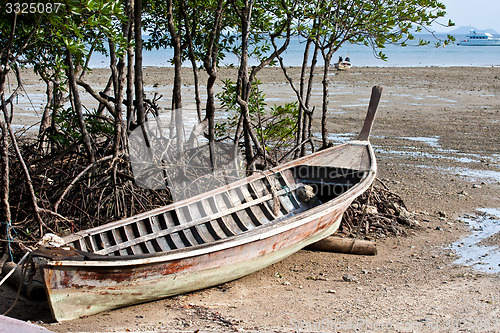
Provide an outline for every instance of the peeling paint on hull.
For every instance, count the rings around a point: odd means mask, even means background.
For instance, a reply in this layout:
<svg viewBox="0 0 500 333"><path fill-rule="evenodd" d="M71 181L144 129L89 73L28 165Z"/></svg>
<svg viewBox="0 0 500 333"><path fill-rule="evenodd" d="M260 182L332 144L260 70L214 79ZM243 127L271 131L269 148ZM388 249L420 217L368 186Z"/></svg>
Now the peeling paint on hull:
<svg viewBox="0 0 500 333"><path fill-rule="evenodd" d="M281 260L300 250L304 247L335 232L339 226L343 211L342 209L321 218L324 227L313 235L308 233L311 224L318 223L314 220L297 230L293 230L275 243L273 239L265 239L226 251L222 251L183 260L185 265L172 272L170 262L117 269L98 269L81 267L77 268L61 266L44 269L45 283L51 287L49 292L53 314L58 321L69 320L125 306L159 299L213 286L243 277Z"/></svg>

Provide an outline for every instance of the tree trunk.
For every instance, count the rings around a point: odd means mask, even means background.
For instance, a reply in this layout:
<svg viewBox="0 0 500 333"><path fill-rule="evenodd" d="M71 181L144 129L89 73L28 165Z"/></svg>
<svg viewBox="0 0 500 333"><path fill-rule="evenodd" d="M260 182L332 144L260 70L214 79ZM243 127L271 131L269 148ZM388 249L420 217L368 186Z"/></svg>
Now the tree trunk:
<svg viewBox="0 0 500 333"><path fill-rule="evenodd" d="M110 57L110 65L112 76L113 85L115 102L114 106L115 112L114 130L115 134L114 137L113 152L114 158L116 158L121 148L121 144L123 140L122 136L123 130L122 107L123 100L124 70L124 62L122 57L119 62L118 67L116 63L116 58L115 47L114 43L110 41L109 43Z"/></svg>
<svg viewBox="0 0 500 333"><path fill-rule="evenodd" d="M186 33L186 38L188 49L188 55L191 62L193 73L194 82L195 90L195 99L198 121L200 124L203 120L201 101L199 82L199 71L197 63L194 49L194 45L191 34L189 25L190 21L188 18L182 0L180 4L181 11L183 16Z"/></svg>
<svg viewBox="0 0 500 333"><path fill-rule="evenodd" d="M210 34L210 38L209 45L206 51L206 55L204 59L204 66L209 76L207 83L207 90L206 117L208 121L208 136L210 152L210 158L213 168L215 159L214 143L215 141L215 99L214 86L217 79L217 72L219 49L218 45L221 29L222 16L224 12L224 0L219 0L215 16L214 25Z"/></svg>
<svg viewBox="0 0 500 333"><path fill-rule="evenodd" d="M95 160L95 154L89 134L86 127L85 119L84 119L82 106L76 82L75 77L73 62L71 53L67 48L66 53L67 73L70 90L75 114L76 114L80 129L84 146L87 152L88 158L90 163L93 163Z"/></svg>
<svg viewBox="0 0 500 333"><path fill-rule="evenodd" d="M214 89L213 89L217 76L216 68L210 68L209 72L209 78L207 82L207 95L206 114L206 118L208 121L208 135L210 155L210 159L212 168L214 167L215 163L215 153L214 149L215 135L215 98Z"/></svg>
<svg viewBox="0 0 500 333"><path fill-rule="evenodd" d="M134 48L132 45L128 47L126 52L127 60L126 93L127 100L126 103L126 134L130 133L131 129L130 128L132 123L135 123L134 105L133 100L134 102ZM134 19L134 0L127 0L125 7L125 11L127 15L130 25L128 32L126 36L129 43L131 43L134 38L134 28L135 24Z"/></svg>
<svg viewBox="0 0 500 333"><path fill-rule="evenodd" d="M175 116L175 127L176 131L178 156L180 157L184 150L184 133L182 107L182 94L181 87L182 83L181 72L182 64L181 51L182 53L181 44L181 39L174 24L173 9L173 5L172 0L167 0L167 13L168 27L172 40L174 52L173 63L174 61L174 74L173 97L173 101L172 105Z"/></svg>
<svg viewBox="0 0 500 333"><path fill-rule="evenodd" d="M7 240L7 223L11 221L11 213L9 200L10 184L10 165L9 150L8 131L5 122L0 118L0 128L1 132L0 141L0 205L0 240ZM5 101L4 91L7 72L2 64L0 71L0 101L2 108ZM5 260L6 251L8 247L7 243L0 242L0 254Z"/></svg>
<svg viewBox="0 0 500 333"><path fill-rule="evenodd" d="M250 134L251 128L249 116L249 108L248 103L250 94L251 84L249 80L248 69L248 47L251 16L252 14L253 0L244 0L244 7L240 13L241 26L242 30L241 34L241 57L237 83L237 101L240 106L241 113L243 117L243 132L245 151L245 156L248 169L253 169L254 157L251 138Z"/></svg>
<svg viewBox="0 0 500 333"><path fill-rule="evenodd" d="M142 45L142 0L134 0L134 25L135 47L135 63L134 72L135 76L134 80L135 84L135 95L137 118L137 124L142 126L145 121L144 96L143 90L143 86Z"/></svg>
<svg viewBox="0 0 500 333"><path fill-rule="evenodd" d="M9 177L10 175L10 165L8 149L9 145L7 129L4 122L0 118L0 128L1 132L0 141L0 163L1 167L0 171L1 175L0 180L0 239L3 240L7 239L7 224L11 219L11 214L9 201L10 181ZM0 245L0 255L5 252L6 244L2 242ZM2 101L4 100L3 93L2 94Z"/></svg>
<svg viewBox="0 0 500 333"><path fill-rule="evenodd" d="M311 64L309 77L306 96L305 105L309 110L311 95L312 97L312 90L315 73L317 63L317 59L319 50L318 45L315 45L315 47ZM314 108L311 112L306 115L303 119L303 139L305 140L312 136L312 124L313 114ZM306 156L306 149L304 144L301 148L301 156ZM314 146L313 149L314 151Z"/></svg>
<svg viewBox="0 0 500 333"><path fill-rule="evenodd" d="M305 86L306 72L308 66L308 62L310 46L312 43L312 39L308 38L304 49L303 56L303 60L301 69L300 84L299 92L302 99L303 99ZM304 140L302 128L303 124L303 119L305 112L304 108L299 104L299 110L297 118L297 126L296 145L298 145ZM297 150L294 155L294 158L298 158L300 154L300 150Z"/></svg>
<svg viewBox="0 0 500 333"><path fill-rule="evenodd" d="M54 102L54 95L55 85L54 81L50 80L44 80L46 84L46 93L47 101L42 115L42 119L39 128L39 137L43 137L45 136L45 132L51 125L51 120L50 115L52 108L53 110Z"/></svg>
<svg viewBox="0 0 500 333"><path fill-rule="evenodd" d="M327 138L328 134L327 125L327 118L329 102L329 80L330 82L329 75L330 71L329 70L332 53L328 52L327 54L324 54L324 59L323 84L323 96L322 111L321 124L322 144L322 148L328 147L328 143Z"/></svg>
<svg viewBox="0 0 500 333"><path fill-rule="evenodd" d="M3 91L0 90L0 94L1 98L0 101L4 118L3 126L1 127L3 132L5 128L4 136L8 134L9 135L18 160L21 166L30 197L33 210L34 218L38 222L39 226L40 236L41 237L43 233L43 228L45 225L40 215L40 210L38 204L38 199L36 196L29 170L24 160L18 145L17 140L11 128L7 111L7 107ZM10 216L10 211L8 211L8 212ZM6 221L10 221L10 219Z"/></svg>

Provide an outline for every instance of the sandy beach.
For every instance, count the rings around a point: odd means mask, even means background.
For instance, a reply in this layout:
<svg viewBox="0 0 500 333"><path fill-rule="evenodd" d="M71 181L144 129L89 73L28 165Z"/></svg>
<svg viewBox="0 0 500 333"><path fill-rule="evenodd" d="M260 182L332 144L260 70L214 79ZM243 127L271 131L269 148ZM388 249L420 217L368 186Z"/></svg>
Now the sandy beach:
<svg viewBox="0 0 500 333"><path fill-rule="evenodd" d="M402 196L410 210L415 212L421 228L408 231L408 237L377 238L378 256L368 257L314 252L302 250L283 261L244 278L216 287L149 303L129 307L63 323L53 323L48 304L31 302L21 298L9 316L38 323L55 332L136 332L151 331L186 332L255 331L262 332L329 331L426 332L431 331L454 332L500 332L500 260L498 252L500 227L481 243L492 247L475 268L457 264L460 240L474 232L462 217L477 214L479 209L500 213L500 68L452 67L393 68L379 67L375 68L355 68L346 72L332 72L328 128L333 143L353 138L362 126L372 85L385 87L371 139L378 159L379 178L393 191ZM258 75L269 106L295 101L294 94L278 68L267 68ZM44 87L33 75L25 73L25 89L32 102L20 101L13 123L25 126L37 122L36 108L43 103ZM147 68L145 72L145 90L150 98L155 92L164 96L159 104L166 113L170 105L173 70L169 68ZM184 69L184 106L194 104L193 80L189 69ZM105 87L108 70L100 69L93 72L85 79L96 87ZM15 292L2 286L0 304L3 311L13 303ZM320 106L320 78L317 76L312 105ZM219 77L236 79L236 69L222 68ZM500 224L498 217L487 217L486 225ZM290 73L296 82L300 73L298 68L290 68ZM343 274L353 276L355 282L344 282ZM318 110L314 125L319 129L320 115ZM93 104L87 96L84 101L89 107ZM220 80L216 91L222 90ZM485 265L492 258L493 264Z"/></svg>

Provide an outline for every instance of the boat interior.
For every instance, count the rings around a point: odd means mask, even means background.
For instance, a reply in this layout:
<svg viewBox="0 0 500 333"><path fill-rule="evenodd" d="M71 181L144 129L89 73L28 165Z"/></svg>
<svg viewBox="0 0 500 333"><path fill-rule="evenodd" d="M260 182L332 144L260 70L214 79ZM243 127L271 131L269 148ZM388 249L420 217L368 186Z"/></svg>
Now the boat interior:
<svg viewBox="0 0 500 333"><path fill-rule="evenodd" d="M257 228L262 228L279 222L286 218L336 198L361 181L366 172L340 168L302 165L280 171L262 173L261 177L237 186L230 186L225 190L220 190L197 200L186 200L184 204L172 206L173 208L165 210L139 218L133 217L68 236L65 243L76 250L116 258L127 256L156 254L172 250L191 247L230 238ZM304 199L299 193L305 188L313 192L312 198Z"/></svg>

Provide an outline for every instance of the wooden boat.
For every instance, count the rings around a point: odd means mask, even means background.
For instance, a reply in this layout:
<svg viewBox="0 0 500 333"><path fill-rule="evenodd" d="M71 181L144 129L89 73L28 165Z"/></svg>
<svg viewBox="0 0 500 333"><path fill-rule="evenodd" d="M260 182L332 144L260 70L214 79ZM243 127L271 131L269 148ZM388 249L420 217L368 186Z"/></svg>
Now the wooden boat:
<svg viewBox="0 0 500 333"><path fill-rule="evenodd" d="M333 233L338 229L343 213L355 198L369 188L375 178L376 164L374 153L368 138L382 88L375 87L365 124L357 140L327 149L249 177L213 191L115 222L73 234L64 238L65 246L57 248L41 247L33 253L41 269L53 315L59 322L124 306L163 298L224 283L244 276L268 266ZM314 191L314 197L303 199L300 194L309 185Z"/></svg>

